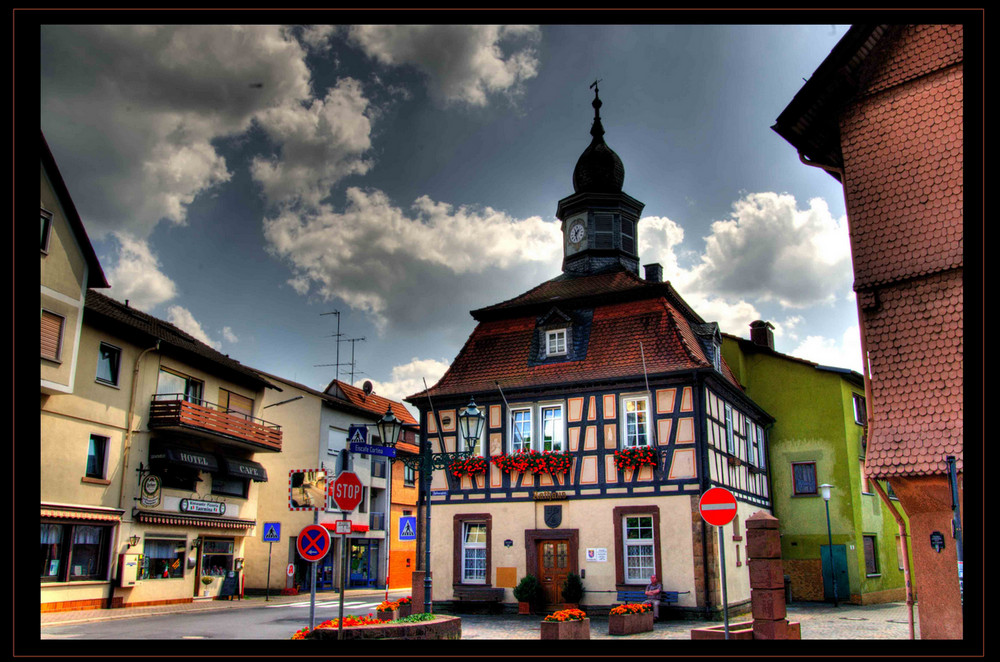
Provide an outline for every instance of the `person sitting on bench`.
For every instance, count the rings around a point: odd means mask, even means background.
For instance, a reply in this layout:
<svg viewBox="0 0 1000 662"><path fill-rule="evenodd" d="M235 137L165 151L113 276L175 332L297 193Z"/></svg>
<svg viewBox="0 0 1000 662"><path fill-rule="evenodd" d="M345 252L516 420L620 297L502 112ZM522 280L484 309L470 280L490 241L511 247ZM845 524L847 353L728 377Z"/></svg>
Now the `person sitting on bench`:
<svg viewBox="0 0 1000 662"><path fill-rule="evenodd" d="M662 591L662 587L656 575L652 575L650 578L650 582L645 589L645 594L647 597L647 602L651 603L653 607L654 620L659 620L659 615L660 595Z"/></svg>

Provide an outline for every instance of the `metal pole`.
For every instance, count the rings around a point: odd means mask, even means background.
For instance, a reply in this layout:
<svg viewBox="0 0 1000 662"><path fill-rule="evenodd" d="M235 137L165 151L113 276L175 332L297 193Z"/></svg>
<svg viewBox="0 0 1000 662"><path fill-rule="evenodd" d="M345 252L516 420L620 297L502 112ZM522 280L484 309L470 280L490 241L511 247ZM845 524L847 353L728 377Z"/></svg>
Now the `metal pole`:
<svg viewBox="0 0 1000 662"><path fill-rule="evenodd" d="M342 553L340 587L340 594L338 614L338 640L343 640L344 597L346 592L348 555L347 553L348 541L348 534L341 535ZM342 520L346 520L348 516L348 512L341 511Z"/></svg>
<svg viewBox="0 0 1000 662"><path fill-rule="evenodd" d="M424 483L425 513L424 539L425 549L424 601L426 613L433 613L432 594L431 563L430 531L431 521L431 474L433 470L430 451L430 442L427 438L422 464L422 479Z"/></svg>
<svg viewBox="0 0 1000 662"><path fill-rule="evenodd" d="M317 565L316 561L311 561L311 579L310 602L310 632L315 628L315 605L316 589ZM314 510L314 524L318 524L318 510Z"/></svg>
<svg viewBox="0 0 1000 662"><path fill-rule="evenodd" d="M725 640L730 639L729 632L728 603L727 588L726 571L724 535L722 526L717 526L719 540L721 567L722 599L723 603Z"/></svg>
<svg viewBox="0 0 1000 662"><path fill-rule="evenodd" d="M829 500L825 501L826 507L826 512L828 528L828 555L832 581L834 603L834 607L838 607L838 591L835 566L834 561L832 539L832 535L829 510Z"/></svg>
<svg viewBox="0 0 1000 662"><path fill-rule="evenodd" d="M270 579L271 561L271 557L273 542L269 541L269 545L268 564L267 571L266 594L265 601L269 601L269 587Z"/></svg>

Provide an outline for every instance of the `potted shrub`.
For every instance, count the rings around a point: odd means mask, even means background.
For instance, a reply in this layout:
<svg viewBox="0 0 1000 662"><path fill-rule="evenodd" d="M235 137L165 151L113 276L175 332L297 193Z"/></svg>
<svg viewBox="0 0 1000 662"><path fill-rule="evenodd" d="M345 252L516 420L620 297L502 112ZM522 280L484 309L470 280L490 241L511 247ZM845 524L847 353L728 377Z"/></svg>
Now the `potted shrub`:
<svg viewBox="0 0 1000 662"><path fill-rule="evenodd" d="M609 613L609 635L627 635L654 630L653 606L647 603L632 603L614 606Z"/></svg>
<svg viewBox="0 0 1000 662"><path fill-rule="evenodd" d="M584 587L581 577L575 573L569 573L562 586L562 595L564 602L568 605L578 608L584 593Z"/></svg>
<svg viewBox="0 0 1000 662"><path fill-rule="evenodd" d="M209 586L213 583L213 578L207 575L203 575L200 580L204 587L202 596L209 596Z"/></svg>
<svg viewBox="0 0 1000 662"><path fill-rule="evenodd" d="M541 640L549 640L590 639L590 620L583 611L576 609L566 609L557 611L545 617L541 624Z"/></svg>
<svg viewBox="0 0 1000 662"><path fill-rule="evenodd" d="M537 578L533 575L527 573L513 590L514 597L519 601L519 614L530 614L535 607L541 603L542 599L542 588Z"/></svg>

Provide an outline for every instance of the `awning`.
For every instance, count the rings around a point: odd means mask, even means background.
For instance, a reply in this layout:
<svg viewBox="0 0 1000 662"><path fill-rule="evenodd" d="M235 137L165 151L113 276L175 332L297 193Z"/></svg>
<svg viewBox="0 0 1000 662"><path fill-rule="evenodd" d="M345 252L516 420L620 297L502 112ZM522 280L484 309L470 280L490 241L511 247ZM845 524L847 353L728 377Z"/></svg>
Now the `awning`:
<svg viewBox="0 0 1000 662"><path fill-rule="evenodd" d="M222 519L215 517L202 517L187 515L180 515L153 513L142 511L134 513L136 523L197 527L231 529L246 529L256 526L256 520Z"/></svg>
<svg viewBox="0 0 1000 662"><path fill-rule="evenodd" d="M256 482L267 482L267 474L265 468L260 464L254 461L232 458L223 456L219 456L222 462L222 467L224 472L231 476L241 478L248 478Z"/></svg>
<svg viewBox="0 0 1000 662"><path fill-rule="evenodd" d="M208 453L172 446L162 445L158 448L151 448L149 457L150 461L159 460L175 465L206 472L218 472L218 463L214 456Z"/></svg>
<svg viewBox="0 0 1000 662"><path fill-rule="evenodd" d="M41 504L40 516L43 518L66 519L115 522L120 522L124 514L123 510L79 507L53 504Z"/></svg>

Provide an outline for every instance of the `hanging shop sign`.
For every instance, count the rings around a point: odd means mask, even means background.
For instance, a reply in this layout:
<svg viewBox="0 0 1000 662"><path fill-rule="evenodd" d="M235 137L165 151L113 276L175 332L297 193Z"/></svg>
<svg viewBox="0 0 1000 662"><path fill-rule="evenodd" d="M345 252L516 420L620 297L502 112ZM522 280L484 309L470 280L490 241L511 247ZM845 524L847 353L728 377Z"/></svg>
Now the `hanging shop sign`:
<svg viewBox="0 0 1000 662"><path fill-rule="evenodd" d="M140 502L143 507L154 507L158 506L160 502L161 490L162 485L161 480L158 476L151 474L147 474L142 481Z"/></svg>
<svg viewBox="0 0 1000 662"><path fill-rule="evenodd" d="M179 505L180 512L201 514L220 515L225 514L226 508L226 504L221 502L205 501L185 498L180 500Z"/></svg>

